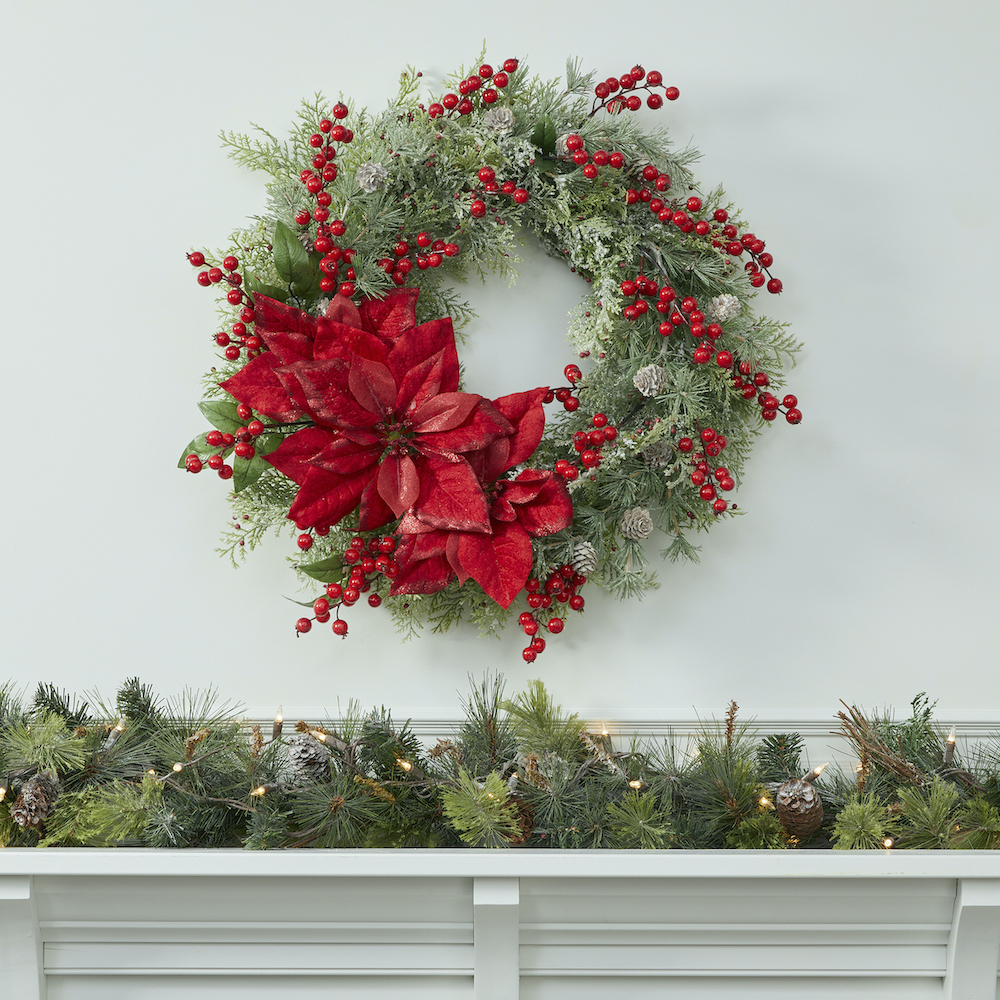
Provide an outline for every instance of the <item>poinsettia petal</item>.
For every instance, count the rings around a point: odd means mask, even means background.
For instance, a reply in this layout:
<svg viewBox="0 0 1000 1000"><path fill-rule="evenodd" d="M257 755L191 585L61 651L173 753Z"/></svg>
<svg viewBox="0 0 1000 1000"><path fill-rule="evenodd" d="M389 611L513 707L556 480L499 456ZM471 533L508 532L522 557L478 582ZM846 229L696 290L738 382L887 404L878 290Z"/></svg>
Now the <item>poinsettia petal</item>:
<svg viewBox="0 0 1000 1000"><path fill-rule="evenodd" d="M514 427L507 468L527 461L537 448L544 432L545 414L542 402L547 391L547 387L540 387L527 392L511 394L497 399L493 401L496 408Z"/></svg>
<svg viewBox="0 0 1000 1000"><path fill-rule="evenodd" d="M400 386L396 403L396 413L401 414L411 412L442 391L442 382L444 371L445 350L442 349L424 361L408 370L399 382Z"/></svg>
<svg viewBox="0 0 1000 1000"><path fill-rule="evenodd" d="M397 385L387 366L377 362L354 356L351 361L348 379L349 388L355 399L367 410L383 419L392 414L397 394Z"/></svg>
<svg viewBox="0 0 1000 1000"><path fill-rule="evenodd" d="M381 300L367 299L361 304L360 311L361 323L365 329L386 339L393 340L405 331L414 327L416 323L416 303L419 293L418 288L405 288L391 293Z"/></svg>
<svg viewBox="0 0 1000 1000"><path fill-rule="evenodd" d="M277 375L297 403L319 423L342 428L370 428L380 421L378 415L366 409L355 399L349 388L349 371L347 365L339 360L326 361L301 362L276 370Z"/></svg>
<svg viewBox="0 0 1000 1000"><path fill-rule="evenodd" d="M341 476L323 469L312 466L307 474L289 511L288 517L298 523L313 526L328 526L337 523L358 506L364 488L374 475L372 467L348 476Z"/></svg>
<svg viewBox="0 0 1000 1000"><path fill-rule="evenodd" d="M384 362L388 354L386 343L374 335L346 324L322 318L318 319L313 355L316 359L345 358L355 354L375 360Z"/></svg>
<svg viewBox="0 0 1000 1000"><path fill-rule="evenodd" d="M312 458L311 464L319 468L345 476L352 474L375 465L381 456L381 445L368 445L360 444L340 435L332 438L324 448ZM372 479L376 475L372 469Z"/></svg>
<svg viewBox="0 0 1000 1000"><path fill-rule="evenodd" d="M464 536L462 532L453 531L448 533L445 549L445 553L449 564L455 572L460 584L464 585L466 581L471 577L462 564L458 551L460 539Z"/></svg>
<svg viewBox="0 0 1000 1000"><path fill-rule="evenodd" d="M449 392L436 395L429 399L409 416L414 433L424 434L448 431L462 424L469 416L472 410L483 397L468 393Z"/></svg>
<svg viewBox="0 0 1000 1000"><path fill-rule="evenodd" d="M503 481L503 495L511 504L527 504L537 497L548 480L549 474L547 470L537 470L530 469L522 471L513 481Z"/></svg>
<svg viewBox="0 0 1000 1000"><path fill-rule="evenodd" d="M396 517L400 517L404 512L416 502L420 491L419 477L413 459L408 455L389 454L383 460L378 471L378 493Z"/></svg>
<svg viewBox="0 0 1000 1000"><path fill-rule="evenodd" d="M494 482L511 464L508 460L510 449L510 439L506 436L496 438L484 448L471 452L463 453L481 481L486 484Z"/></svg>
<svg viewBox="0 0 1000 1000"><path fill-rule="evenodd" d="M275 371L281 363L276 354L268 351L250 361L234 375L219 385L240 402L248 405L258 412L279 421L292 421L303 415L303 411L289 395Z"/></svg>
<svg viewBox="0 0 1000 1000"><path fill-rule="evenodd" d="M507 608L522 589L532 569L532 548L528 533L517 522L505 523L494 522L492 535L480 535L462 532L458 544L458 555L462 566L482 588L486 594L502 607Z"/></svg>
<svg viewBox="0 0 1000 1000"><path fill-rule="evenodd" d="M545 470L542 474L546 476L546 481L535 499L525 504L516 507L518 521L532 537L542 537L559 531L569 526L573 518L573 505L563 477L550 470Z"/></svg>
<svg viewBox="0 0 1000 1000"><path fill-rule="evenodd" d="M300 485L304 482L312 461L333 439L330 431L319 427L311 426L299 430L285 438L276 450L263 457L281 473Z"/></svg>
<svg viewBox="0 0 1000 1000"><path fill-rule="evenodd" d="M441 318L404 331L394 343L385 361L399 384L410 370L442 351L440 392L457 391L460 371L451 318Z"/></svg>
<svg viewBox="0 0 1000 1000"><path fill-rule="evenodd" d="M399 574L391 583L390 596L401 594L423 594L436 592L446 587L454 575L444 555L444 532L433 531L429 535L405 535L395 551L395 560L399 566Z"/></svg>
<svg viewBox="0 0 1000 1000"><path fill-rule="evenodd" d="M316 318L300 310L263 295L253 294L255 332L276 355L282 364L312 357L317 324Z"/></svg>
<svg viewBox="0 0 1000 1000"><path fill-rule="evenodd" d="M498 438L508 436L512 431L511 425L493 406L489 400L480 397L477 403L463 423L449 430L438 433L421 433L413 441L414 446L421 451L434 451L445 454L480 450Z"/></svg>
<svg viewBox="0 0 1000 1000"><path fill-rule="evenodd" d="M453 461L437 456L421 456L416 461L420 484L420 492L414 508L420 519L433 527L481 532L490 532L488 502L480 483L469 465L459 456Z"/></svg>
<svg viewBox="0 0 1000 1000"><path fill-rule="evenodd" d="M358 529L363 531L374 530L381 527L395 519L396 515L385 502L379 493L377 476L364 487L360 500Z"/></svg>
<svg viewBox="0 0 1000 1000"><path fill-rule="evenodd" d="M333 322L337 322L352 327L360 329L362 325L361 315L357 306L352 299L338 293L331 300L324 313L324 318Z"/></svg>
<svg viewBox="0 0 1000 1000"><path fill-rule="evenodd" d="M491 520L495 520L507 522L517 520L517 514L510 501L501 495L494 500L490 508L490 514Z"/></svg>

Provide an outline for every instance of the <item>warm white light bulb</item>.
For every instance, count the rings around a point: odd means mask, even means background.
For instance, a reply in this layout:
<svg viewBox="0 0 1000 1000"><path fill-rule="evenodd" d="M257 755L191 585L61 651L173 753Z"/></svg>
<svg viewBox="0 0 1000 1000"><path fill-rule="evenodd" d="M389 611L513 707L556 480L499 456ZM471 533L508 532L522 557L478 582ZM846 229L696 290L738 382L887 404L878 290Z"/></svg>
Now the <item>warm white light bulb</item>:
<svg viewBox="0 0 1000 1000"><path fill-rule="evenodd" d="M629 786L634 789L638 789L642 787L643 783L640 779L635 779L630 781L629 782Z"/></svg>
<svg viewBox="0 0 1000 1000"><path fill-rule="evenodd" d="M401 758L397 758L396 761L397 766L408 772L412 769L413 766L412 763L407 760Z"/></svg>
<svg viewBox="0 0 1000 1000"><path fill-rule="evenodd" d="M884 848L888 849L893 847L894 842L892 838L885 838L884 842Z"/></svg>
<svg viewBox="0 0 1000 1000"><path fill-rule="evenodd" d="M179 772L183 770L183 764L178 762L173 764L172 770L175 772Z"/></svg>

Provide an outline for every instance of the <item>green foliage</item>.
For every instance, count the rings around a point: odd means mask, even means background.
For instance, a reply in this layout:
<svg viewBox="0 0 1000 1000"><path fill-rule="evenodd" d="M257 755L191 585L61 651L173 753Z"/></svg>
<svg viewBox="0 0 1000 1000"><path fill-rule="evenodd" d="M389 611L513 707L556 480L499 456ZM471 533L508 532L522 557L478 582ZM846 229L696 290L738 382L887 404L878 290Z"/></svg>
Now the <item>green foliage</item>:
<svg viewBox="0 0 1000 1000"><path fill-rule="evenodd" d="M855 794L839 811L834 823L831 837L834 849L843 850L871 850L883 848L885 839L893 836L897 823L897 817L890 814L886 803L877 799L873 792Z"/></svg>
<svg viewBox="0 0 1000 1000"><path fill-rule="evenodd" d="M577 715L563 716L561 707L556 705L541 680L529 681L527 690L503 703L518 743L528 752L538 754L553 754L569 761L582 759L585 755L585 749L579 736L584 725Z"/></svg>
<svg viewBox="0 0 1000 1000"><path fill-rule="evenodd" d="M601 849L781 849L797 845L788 839L768 801L775 784L800 773L801 737L794 733L759 737L737 719L733 702L723 723L703 728L689 760L672 739L651 744L638 738L616 748L609 737L584 732L579 716L564 713L537 679L508 700L501 677L471 680L464 721L451 738L427 751L408 724L398 725L385 708L363 713L353 700L339 720L296 727L323 736L330 767L321 778L292 763L286 739L266 740L258 726L250 734L212 690L164 700L136 677L125 681L112 708L95 696L87 725L70 729L64 716L41 707L26 715L7 685L0 692L8 701L0 727L0 845L290 848L295 847L427 848L463 846ZM890 773L919 774L891 757L866 774L825 773L820 789L835 849L879 850L888 836L896 848L1000 850L1000 808L993 799L1000 770L989 741L983 751L969 754L968 769L943 765L935 776L885 789ZM38 770L53 771L63 790L43 829L19 828L11 819L10 806ZM926 736L936 730L923 702L909 719L896 731L898 742L923 765L931 764L940 747ZM874 747L871 727L854 717L857 732ZM63 708L79 703L56 691Z"/></svg>
<svg viewBox="0 0 1000 1000"><path fill-rule="evenodd" d="M74 734L64 716L53 711L40 709L31 716L30 721L20 721L7 728L4 734L5 751L4 758L6 766L12 768L25 768L34 767L41 771L65 772L81 767L86 760L86 740Z"/></svg>
<svg viewBox="0 0 1000 1000"><path fill-rule="evenodd" d="M908 847L915 849L944 849L950 847L953 837L956 810L961 800L961 795L954 786L936 776L927 788L903 788L899 790L899 800L903 824L901 835Z"/></svg>
<svg viewBox="0 0 1000 1000"><path fill-rule="evenodd" d="M668 846L670 826L667 814L661 807L654 795L633 790L624 795L619 803L609 803L607 807L609 818L609 838L612 842L609 846L625 849L659 849Z"/></svg>
<svg viewBox="0 0 1000 1000"><path fill-rule="evenodd" d="M801 776L800 756L804 746L804 741L800 734L794 733L789 734L784 733L765 736L758 744L756 751L756 763L762 779L766 781L781 782Z"/></svg>
<svg viewBox="0 0 1000 1000"><path fill-rule="evenodd" d="M45 712L57 715L62 718L68 727L73 728L82 727L86 725L90 717L89 712L89 704L85 701L79 701L71 697L65 692L58 690L55 685L39 683L34 696L32 704L34 712Z"/></svg>
<svg viewBox="0 0 1000 1000"><path fill-rule="evenodd" d="M507 786L497 773L491 772L480 781L476 779L463 768L459 768L454 787L442 789L440 795L444 814L466 844L475 847L499 848L509 846L509 839L518 832L516 812L509 799Z"/></svg>

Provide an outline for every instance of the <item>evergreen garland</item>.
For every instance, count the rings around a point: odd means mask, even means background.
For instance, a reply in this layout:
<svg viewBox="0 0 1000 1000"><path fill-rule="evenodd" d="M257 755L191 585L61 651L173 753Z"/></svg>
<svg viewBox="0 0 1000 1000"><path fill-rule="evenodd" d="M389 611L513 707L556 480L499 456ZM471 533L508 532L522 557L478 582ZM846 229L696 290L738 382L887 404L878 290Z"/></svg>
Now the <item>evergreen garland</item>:
<svg viewBox="0 0 1000 1000"><path fill-rule="evenodd" d="M558 707L539 680L508 698L498 677L475 682L464 705L466 718L451 737L428 747L384 708L362 713L354 702L338 722L299 722L288 735L277 721L270 740L210 691L164 700L135 677L124 682L112 708L98 701L83 721L53 711L53 688L44 686L26 703L10 684L0 687L0 847L91 846L296 848L421 847L676 849L997 849L1000 845L1000 734L983 741L963 760L934 724L931 704L921 694L903 721L853 708L841 713L841 734L852 743L862 762L850 773L834 768L807 776L822 799L824 819L816 833L798 837L788 834L773 805L783 782L799 777L802 738L798 733L758 736L732 703L720 724L706 727L683 751L674 740L616 743ZM324 766L302 767L302 756L312 754ZM62 707L80 704L59 692Z"/></svg>
<svg viewBox="0 0 1000 1000"><path fill-rule="evenodd" d="M620 77L599 80L571 60L564 81L533 79L515 58L494 69L481 59L445 82L453 90L421 101L419 72L403 72L398 97L379 115L318 95L303 103L288 140L257 127L255 136L225 133L223 141L238 164L268 176L266 210L221 253L191 252L200 284L224 291L218 360L203 380L202 412L213 428L192 440L177 463L191 472L214 469L233 486L234 516L219 550L238 562L271 531L296 537L295 572L312 593L296 626L301 633L333 616L336 635L347 633L341 613L366 593L373 607L388 603L395 625L408 637L425 625L442 632L464 618L488 635L502 629L519 594L528 602L518 621L530 640L523 657L531 662L585 600L579 592L588 579L624 600L656 585L643 541L622 530L623 515L638 508L668 540L660 555L672 561L698 558L690 536L739 511L726 497L739 483L755 436L781 413L793 425L802 419L795 396L778 397L782 366L799 348L783 325L751 311L755 290L781 291L770 253L719 189L702 192L690 171L697 152L674 148L665 129L647 131L634 113L643 103L656 110L679 97L658 72L636 66ZM525 233L582 277L582 299L570 318L568 336L584 368L567 364L563 387L546 371L529 376L539 395L482 402L503 415L475 450L453 430L436 434L454 463L478 470L455 494L463 511L488 500L491 515L442 514L428 497L442 484L424 451L387 417L384 443L364 443L344 413L305 391L295 365L320 365L318 324L333 323L340 331L335 363L325 345L322 363L359 370L379 352L356 346L359 327L388 341L406 324L419 330L448 320L458 335L474 314L454 285L469 276L493 274L514 283ZM514 516L499 497L526 474L545 486L528 534L515 547L506 527ZM508 468L482 472L489 448L516 440ZM321 446L344 432L357 447L349 454ZM418 541L428 549L427 531L438 532L440 553L417 556ZM387 396L361 389L355 380L351 406ZM581 543L588 547L588 572L573 571ZM364 461L378 462L378 475L357 472ZM648 368L657 372L653 389L639 375ZM368 552L387 556L380 565L367 565ZM354 490L353 503L328 498ZM528 523L518 512L511 533ZM562 404L543 418L542 404Z"/></svg>

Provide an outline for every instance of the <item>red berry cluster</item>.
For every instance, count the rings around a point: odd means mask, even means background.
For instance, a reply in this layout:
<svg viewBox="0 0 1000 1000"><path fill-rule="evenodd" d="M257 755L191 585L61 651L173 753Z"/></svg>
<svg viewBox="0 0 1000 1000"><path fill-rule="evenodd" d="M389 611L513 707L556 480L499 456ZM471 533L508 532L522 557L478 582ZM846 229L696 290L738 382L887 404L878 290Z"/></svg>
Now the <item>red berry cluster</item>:
<svg viewBox="0 0 1000 1000"><path fill-rule="evenodd" d="M583 611L585 600L577 591L587 582L587 577L577 573L571 565L565 564L552 571L543 587L539 578L533 577L526 582L527 602L532 611L523 612L519 617L519 623L525 634L531 638L530 644L521 653L526 662L533 662L546 646L546 640L538 633L542 627L552 634L559 634L565 628L565 618L548 616L553 600L569 606L574 611Z"/></svg>
<svg viewBox="0 0 1000 1000"><path fill-rule="evenodd" d="M485 200L485 196L501 194L510 197L518 205L526 204L530 197L530 193L524 188L517 186L514 181L508 180L501 183L497 181L494 168L484 164L478 171L477 178L483 187L473 191L473 198L470 204L470 214L475 218L482 218L487 214L488 208Z"/></svg>
<svg viewBox="0 0 1000 1000"><path fill-rule="evenodd" d="M779 279L771 277L769 269L773 263L773 256L765 250L765 243L752 233L740 234L736 226L730 223L727 210L720 208L714 211L711 219L696 217L703 207L702 198L692 195L682 202L677 198L666 199L659 197L671 187L671 177L651 164L646 164L641 171L641 178L653 187L629 188L626 192L626 205L645 204L660 223L674 225L684 234L694 233L703 237L710 237L713 246L736 258L746 253L751 257L743 267L749 272L751 285L756 288L765 285L772 294L780 293L783 286ZM593 180L599 176L599 167L606 166L619 170L627 166L623 154L599 149L592 154L587 151L582 137L574 133L565 139L567 152L586 177Z"/></svg>
<svg viewBox="0 0 1000 1000"><path fill-rule="evenodd" d="M399 573L398 564L390 557L398 541L391 535L381 536L373 535L367 541L361 536L354 536L342 554L344 563L351 567L346 581L329 583L326 588L326 597L320 597L313 603L314 619L300 618L296 623L296 631L301 634L311 630L313 621L324 623L330 620L332 608L337 614L332 626L333 633L343 637L348 631L348 623L339 617L341 607L349 607L358 602L362 594L369 594L367 601L370 607L377 608L383 601L379 593L369 593L379 576L391 580ZM300 548L303 536L312 543L310 535L302 535L300 539Z"/></svg>
<svg viewBox="0 0 1000 1000"><path fill-rule="evenodd" d="M675 87L665 87L662 96L652 89L662 87L662 73L655 71L645 72L642 66L637 65L619 78L610 77L596 85L594 89L596 95L590 117L602 108L606 108L609 113L616 114L626 110L637 111L642 105L642 100L636 91L643 90L647 91L646 105L653 110L662 107L664 97L672 101L679 97L679 90Z"/></svg>
<svg viewBox="0 0 1000 1000"><path fill-rule="evenodd" d="M767 374L761 371L751 374L753 368L746 362L741 362L738 368L739 374L733 376L733 386L741 391L743 398L749 400L756 397L761 409L761 417L767 421L775 420L779 411L784 413L788 423L795 425L801 422L802 414L798 407L797 397L792 394L786 394L780 402L771 393L764 391L769 382Z"/></svg>
<svg viewBox="0 0 1000 1000"><path fill-rule="evenodd" d="M354 137L354 131L340 123L349 114L347 106L338 102L330 112L337 123L325 117L318 123L319 131L310 136L309 143L316 151L312 159L312 168L306 168L300 174L300 181L314 198L316 206L312 211L302 210L295 215L295 222L302 227L308 227L314 219L318 224L314 248L324 255L319 266L324 275L319 284L324 293L338 292L346 297L354 296L356 276L352 263L355 253L353 248L339 246L334 239L346 233L346 224L340 219L330 220L332 196L327 188L337 177L338 169L335 162L337 150L332 143L350 144ZM340 275L340 266L345 265L345 273Z"/></svg>
<svg viewBox="0 0 1000 1000"><path fill-rule="evenodd" d="M614 444L618 434L617 428L609 424L606 414L597 411L591 418L592 427L590 431L581 430L574 433L572 440L574 448L579 455L580 464L584 470L596 469L601 463L601 449L606 444ZM554 470L570 482L577 479L581 470L570 462L562 459L555 462Z"/></svg>
<svg viewBox="0 0 1000 1000"><path fill-rule="evenodd" d="M712 482L713 477L720 490L728 492L735 488L735 482L726 466L711 467L708 460L716 458L726 446L727 441L724 435L718 433L710 426L699 431L701 450L695 451L695 440L689 437L683 437L677 441L678 450L691 456L691 463L694 467L689 479L693 485L699 487L699 496L711 505L715 514L721 514L729 508L727 502L717 495L716 489Z"/></svg>
<svg viewBox="0 0 1000 1000"><path fill-rule="evenodd" d="M509 75L518 69L518 59L506 59L501 71L495 73L493 67L488 64L481 65L476 73L461 81L458 87L459 95L451 92L444 95L441 101L433 103L426 109L431 118L442 116L447 112L450 118L456 114L462 116L471 114L475 107L474 101L478 99L483 104L488 106L498 102L501 92L510 82Z"/></svg>
<svg viewBox="0 0 1000 1000"><path fill-rule="evenodd" d="M206 444L211 448L216 448L220 450L209 456L204 463L198 455L193 453L185 457L185 465L188 472L199 473L205 465L216 471L224 481L233 477L233 468L224 461L230 450L238 457L248 461L255 457L256 451L251 442L263 433L265 426L259 419L250 419L254 413L248 405L241 403L236 408L238 418L249 422L234 433L211 430L205 436Z"/></svg>
<svg viewBox="0 0 1000 1000"><path fill-rule="evenodd" d="M197 281L203 288L224 282L230 286L226 299L232 306L242 306L237 320L232 324L231 332L221 331L214 336L217 346L224 348L224 356L231 361L238 360L245 349L248 360L252 360L260 352L261 340L246 328L256 320L251 297L242 288L243 278L239 271L240 263L234 255L224 257L222 268L214 267L197 272ZM203 268L206 262L203 252L196 251L187 255L192 267Z"/></svg>
<svg viewBox="0 0 1000 1000"><path fill-rule="evenodd" d="M460 245L439 239L435 240L426 232L419 232L415 238L415 249L405 237L400 237L393 247L393 256L380 258L377 265L391 276L394 283L398 286L404 284L415 263L419 270L441 267L444 257L452 257L460 254Z"/></svg>
<svg viewBox="0 0 1000 1000"><path fill-rule="evenodd" d="M574 364L565 366L564 375L571 385L553 389L549 389L543 399L545 405L555 400L560 402L566 411L573 412L579 408L580 402L578 397L574 395L575 386L582 378L582 373L578 366Z"/></svg>

